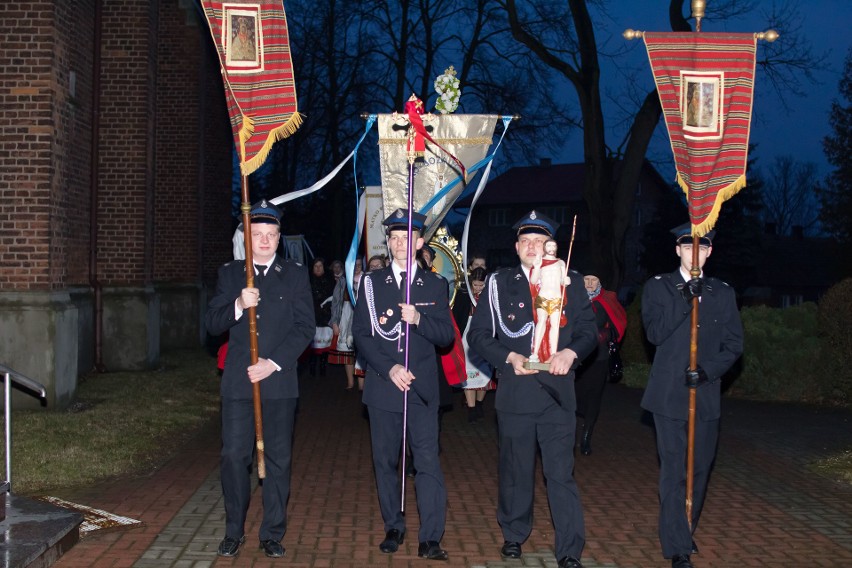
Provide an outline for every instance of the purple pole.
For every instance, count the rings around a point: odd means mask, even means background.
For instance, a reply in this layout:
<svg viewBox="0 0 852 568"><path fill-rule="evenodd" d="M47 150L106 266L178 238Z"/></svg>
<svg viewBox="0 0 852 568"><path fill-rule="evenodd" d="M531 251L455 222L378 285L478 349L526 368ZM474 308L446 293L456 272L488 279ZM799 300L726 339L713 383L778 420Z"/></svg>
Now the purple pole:
<svg viewBox="0 0 852 568"><path fill-rule="evenodd" d="M405 303L410 305L410 287L412 264L412 228L414 168L415 157L412 150L409 154L408 205L407 248L405 291ZM404 391L402 449L401 513L405 511L406 455L407 427L407 411L408 391ZM409 368L409 337L410 325L406 321L404 329L404 367L407 372Z"/></svg>

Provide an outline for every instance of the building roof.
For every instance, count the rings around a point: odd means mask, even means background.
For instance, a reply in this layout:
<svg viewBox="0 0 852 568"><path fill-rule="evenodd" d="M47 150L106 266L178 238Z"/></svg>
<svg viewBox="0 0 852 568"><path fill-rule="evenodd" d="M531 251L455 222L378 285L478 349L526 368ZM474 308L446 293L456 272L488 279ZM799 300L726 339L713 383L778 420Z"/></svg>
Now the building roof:
<svg viewBox="0 0 852 568"><path fill-rule="evenodd" d="M553 164L545 163L533 166L514 167L489 182L478 201L477 205L504 205L521 203L533 200L540 205L546 205L550 203L564 203L568 201L582 201L583 193L585 163ZM655 168L646 161L643 164L642 181L651 181L659 187L668 187ZM457 202L456 207L470 207L473 195L467 195Z"/></svg>

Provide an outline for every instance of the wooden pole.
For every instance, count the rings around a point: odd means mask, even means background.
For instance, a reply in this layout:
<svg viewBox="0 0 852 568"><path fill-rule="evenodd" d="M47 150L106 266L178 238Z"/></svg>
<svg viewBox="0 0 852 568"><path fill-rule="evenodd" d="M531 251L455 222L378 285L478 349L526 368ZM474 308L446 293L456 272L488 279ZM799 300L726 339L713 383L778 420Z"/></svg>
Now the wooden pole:
<svg viewBox="0 0 852 568"><path fill-rule="evenodd" d="M254 288L254 272L251 231L251 224L248 179L244 173L241 177L241 208L243 229L245 245L245 259L246 287ZM257 456L258 478L265 479L265 467L261 396L259 383L253 383L253 401ZM256 320L256 307L249 307L248 312L250 360L251 365L255 365L258 361L257 325Z"/></svg>
<svg viewBox="0 0 852 568"><path fill-rule="evenodd" d="M575 214L573 218L573 223L571 236L569 244L569 250L567 256L564 277L568 276L576 230L577 222L577 215ZM567 325L567 318L562 310L565 305L567 287L563 285L562 288L562 295L560 311L562 314L560 317L560 327Z"/></svg>
<svg viewBox="0 0 852 568"><path fill-rule="evenodd" d="M686 490L685 503L687 519L690 529L692 528L692 508L694 485L694 455L696 400L697 395L696 388L689 388L688 419L687 458ZM692 307L690 337L689 370L697 370L698 346L699 298L692 298ZM699 263L700 238L693 234L692 249L692 266L690 272L691 278L698 278L702 272Z"/></svg>
<svg viewBox="0 0 852 568"><path fill-rule="evenodd" d="M694 487L694 454L696 401L697 395L696 388L689 388L688 415L687 462L685 505L687 520L691 531L692 528L692 511ZM692 307L690 337L689 370L697 370L698 344L699 298L695 296L692 300ZM692 248L692 266L690 272L691 279L699 278L701 273L699 262L700 237L693 233ZM696 34L701 32L701 21L705 15L706 0L691 0L691 10L696 22Z"/></svg>

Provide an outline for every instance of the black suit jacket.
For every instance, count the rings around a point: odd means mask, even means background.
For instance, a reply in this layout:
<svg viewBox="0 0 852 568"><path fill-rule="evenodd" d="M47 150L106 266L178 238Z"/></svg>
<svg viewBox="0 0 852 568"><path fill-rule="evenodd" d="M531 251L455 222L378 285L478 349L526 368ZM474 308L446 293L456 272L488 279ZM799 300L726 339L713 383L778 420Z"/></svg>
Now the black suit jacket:
<svg viewBox="0 0 852 568"><path fill-rule="evenodd" d="M672 273L655 276L645 284L642 299L642 318L648 340L657 347L648 382L641 404L648 411L675 419L687 420L689 391L685 384L685 372L689 364L690 334L692 305L683 299L677 285L685 283L679 269ZM699 306L698 363L706 372L711 382L697 389L697 417L703 420L717 420L720 416L720 380L743 352L743 331L734 291L726 283L714 278L707 278Z"/></svg>
<svg viewBox="0 0 852 568"><path fill-rule="evenodd" d="M314 311L307 270L304 266L289 259L280 260L276 256L262 281L255 280L255 285L259 288L261 300L257 307L257 323L258 357L273 360L281 369L260 382L262 399L298 398L297 359L313 338L315 331ZM222 266L219 270L216 292L209 304L204 320L210 334L217 335L229 330L228 351L221 386L221 397L229 399L252 399L252 385L247 376L247 369L250 364L248 318L247 309L239 320L235 319L235 301L246 286L245 261L233 261Z"/></svg>
<svg viewBox="0 0 852 568"><path fill-rule="evenodd" d="M404 302L404 291L397 286L391 266L362 275L355 311L352 329L358 352L367 363L363 403L386 411L403 412L403 394L388 377L392 367L405 361L404 336L400 342L400 334L405 333L405 323L401 321L399 304ZM434 273L417 268L410 290L410 303L414 304L421 315L420 324L410 326L408 347L409 369L415 376L408 399L409 403L430 405L439 403L439 395L436 347L448 346L454 339L446 280Z"/></svg>
<svg viewBox="0 0 852 568"><path fill-rule="evenodd" d="M528 280L520 265L514 268L501 270L488 277L485 289L480 296L468 333L469 346L496 368L498 382L496 400L496 410L515 413L536 413L556 403L572 413L576 407L574 391L574 370L566 376L555 376L545 371L539 371L537 375L518 376L506 359L512 351L530 357L534 339L533 306ZM567 317L567 326L560 328L557 350L569 348L577 353L576 367L597 346L597 330L594 313L584 288L582 275L571 269L569 273L571 281L566 290L563 312Z"/></svg>

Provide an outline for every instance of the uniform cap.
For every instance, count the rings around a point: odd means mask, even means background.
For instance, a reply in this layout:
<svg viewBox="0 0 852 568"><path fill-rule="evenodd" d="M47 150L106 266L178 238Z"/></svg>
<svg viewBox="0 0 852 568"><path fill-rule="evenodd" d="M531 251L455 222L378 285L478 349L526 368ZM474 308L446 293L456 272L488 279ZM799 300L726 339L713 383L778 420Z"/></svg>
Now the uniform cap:
<svg viewBox="0 0 852 568"><path fill-rule="evenodd" d="M691 223L686 223L674 228L669 231L675 235L677 245L685 242L688 244L692 244L692 227ZM711 230L699 239L699 246L712 246L712 241L715 235L715 230Z"/></svg>
<svg viewBox="0 0 852 568"><path fill-rule="evenodd" d="M280 222L283 212L275 205L265 200L262 200L252 206L250 213L251 223L261 223L274 224L280 226Z"/></svg>
<svg viewBox="0 0 852 568"><path fill-rule="evenodd" d="M512 228L516 230L518 236L531 233L548 235L546 236L553 238L559 226L559 224L545 216L533 210L517 222Z"/></svg>
<svg viewBox="0 0 852 568"><path fill-rule="evenodd" d="M395 230L407 230L409 221L407 210L400 208L390 214L383 222L387 232ZM422 233L427 216L413 211L411 222L412 230L417 230Z"/></svg>

